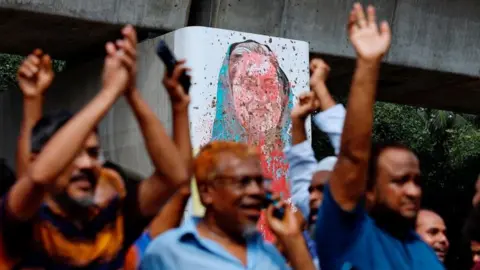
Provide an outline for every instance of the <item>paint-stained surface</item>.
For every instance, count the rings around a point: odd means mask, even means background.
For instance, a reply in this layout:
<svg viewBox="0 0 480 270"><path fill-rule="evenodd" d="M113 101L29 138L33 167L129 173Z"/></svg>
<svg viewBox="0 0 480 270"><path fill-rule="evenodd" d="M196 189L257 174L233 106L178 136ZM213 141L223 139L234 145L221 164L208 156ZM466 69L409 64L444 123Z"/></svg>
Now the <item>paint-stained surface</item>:
<svg viewBox="0 0 480 270"><path fill-rule="evenodd" d="M288 188L285 180L288 164L284 161L283 148L290 143L290 112L297 96L300 92L308 90L308 44L304 42L252 34L200 27L188 27L175 32L175 47L181 47L174 52L187 59L187 65L192 68L192 78L193 86L190 92L192 99L190 112L193 146L197 149L211 140L226 140L246 142L258 146L262 154L262 164L265 175L273 179L273 190L282 193L286 199L289 195ZM187 44L195 44L195 46L183 46ZM267 231L266 237L271 238Z"/></svg>

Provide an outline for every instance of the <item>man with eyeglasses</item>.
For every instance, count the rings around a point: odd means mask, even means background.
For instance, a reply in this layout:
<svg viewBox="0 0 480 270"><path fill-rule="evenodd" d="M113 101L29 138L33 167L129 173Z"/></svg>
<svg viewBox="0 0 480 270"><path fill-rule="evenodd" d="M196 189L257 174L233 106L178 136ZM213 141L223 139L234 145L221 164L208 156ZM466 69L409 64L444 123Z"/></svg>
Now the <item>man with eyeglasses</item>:
<svg viewBox="0 0 480 270"><path fill-rule="evenodd" d="M265 181L257 148L241 143L221 141L216 141L208 144L200 152L194 162L194 173L202 203L205 207L206 211L203 218L190 218L179 228L165 232L154 240L147 249L145 256L140 265L140 269L176 269L180 270L203 269L221 270L250 269L290 269L286 261L274 246L266 242L257 230L257 224L265 203L266 193ZM302 236L302 229L291 207L285 207L285 214L281 220L273 216L273 206L271 205L266 213L267 223L285 250L286 257L294 269L315 269Z"/></svg>

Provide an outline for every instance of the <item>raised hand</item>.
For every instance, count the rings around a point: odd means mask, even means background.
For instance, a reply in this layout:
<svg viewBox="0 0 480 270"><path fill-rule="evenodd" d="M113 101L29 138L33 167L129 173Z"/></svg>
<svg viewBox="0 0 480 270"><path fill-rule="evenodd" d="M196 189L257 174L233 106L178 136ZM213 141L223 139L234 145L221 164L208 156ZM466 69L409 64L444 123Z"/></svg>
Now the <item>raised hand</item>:
<svg viewBox="0 0 480 270"><path fill-rule="evenodd" d="M270 228L275 235L281 240L283 240L291 236L296 236L301 234L303 230L302 225L302 221L298 219L297 215L295 213L295 209L290 205L284 202L279 205L285 208L285 212L284 216L282 220L276 218L273 214L275 206L271 204L268 208L266 212L267 223Z"/></svg>
<svg viewBox="0 0 480 270"><path fill-rule="evenodd" d="M128 25L122 29L122 34L124 38L121 40L116 41L117 48L125 53L121 57L122 61L129 71L130 77L129 87L126 94L130 94L137 89L136 86L137 64L137 43L138 43L136 30L130 25Z"/></svg>
<svg viewBox="0 0 480 270"><path fill-rule="evenodd" d="M310 71L311 75L310 78L310 86L314 91L317 86L321 84L325 84L326 81L328 77L330 70L330 68L322 59L316 58L310 62Z"/></svg>
<svg viewBox="0 0 480 270"><path fill-rule="evenodd" d="M299 101L294 107L291 113L291 117L295 119L304 119L310 115L312 113L320 108L320 102L314 92L308 92L300 95L299 100Z"/></svg>
<svg viewBox="0 0 480 270"><path fill-rule="evenodd" d="M170 77L167 71L166 71L163 79L163 83L170 97L172 104L173 109L183 109L187 108L190 101L190 97L186 93L179 80L180 76L185 72L191 71L185 65L185 60L182 60L177 63Z"/></svg>
<svg viewBox="0 0 480 270"><path fill-rule="evenodd" d="M391 43L391 33L390 28L387 22L382 22L379 29L376 20L375 8L372 6L368 6L367 11L367 18L365 15L363 8L360 3L355 3L353 8L350 14L348 26L350 40L353 45L359 58L364 60L375 61L381 61L382 58L387 51Z"/></svg>
<svg viewBox="0 0 480 270"><path fill-rule="evenodd" d="M21 90L25 98L30 98L41 97L50 86L53 80L54 76L52 65L52 61L49 55L43 53L41 49L37 49L25 59L19 68L17 74L17 79Z"/></svg>
<svg viewBox="0 0 480 270"><path fill-rule="evenodd" d="M130 74L128 69L123 63L122 57L124 57L125 53L117 48L112 42L107 42L106 47L107 55L105 59L103 72L102 79L103 85L103 89L107 91L114 91L115 93L122 94L126 91L129 86L130 78Z"/></svg>

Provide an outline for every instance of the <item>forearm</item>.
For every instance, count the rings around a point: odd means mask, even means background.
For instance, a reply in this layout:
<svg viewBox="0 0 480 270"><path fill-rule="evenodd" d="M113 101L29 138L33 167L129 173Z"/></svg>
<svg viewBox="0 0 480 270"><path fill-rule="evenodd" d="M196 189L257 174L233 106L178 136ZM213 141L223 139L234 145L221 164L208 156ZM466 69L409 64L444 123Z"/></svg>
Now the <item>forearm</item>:
<svg viewBox="0 0 480 270"><path fill-rule="evenodd" d="M192 155L193 157L191 141L190 132L188 113L188 106L180 109L172 109L173 119L173 139L188 169L190 170L192 162Z"/></svg>
<svg viewBox="0 0 480 270"><path fill-rule="evenodd" d="M85 141L110 108L118 98L118 93L108 90L101 90L101 92L54 135L41 152L36 160L32 165L29 171L29 178L44 184L53 184L58 176L74 159L77 154L81 149Z"/></svg>
<svg viewBox="0 0 480 270"><path fill-rule="evenodd" d="M297 118L299 117L295 117L293 118L292 119L292 144L293 146L301 143L307 140L307 135L305 129L305 119Z"/></svg>
<svg viewBox="0 0 480 270"><path fill-rule="evenodd" d="M285 248L286 256L291 265L293 269L298 270L313 270L316 268L310 255L304 239L301 233L295 235L286 237L279 237L279 240Z"/></svg>
<svg viewBox="0 0 480 270"><path fill-rule="evenodd" d="M170 199L160 211L153 221L150 226L150 236L152 239L169 230L176 228L180 225L188 200L190 196L189 188L187 185L186 190L180 190L173 196Z"/></svg>
<svg viewBox="0 0 480 270"><path fill-rule="evenodd" d="M376 87L380 65L380 62L365 62L358 60L356 69L353 80L349 98L345 123L341 143L341 147L339 157L336 168L332 177L331 186L332 193L338 204L345 210L350 210L354 208L364 193L366 186L368 164L371 145L371 140L373 121L373 107L376 91Z"/></svg>
<svg viewBox="0 0 480 270"><path fill-rule="evenodd" d="M179 151L167 133L165 129L155 114L140 95L139 91L133 91L128 97L127 99L132 109L139 124L146 146L147 151L154 165L156 172L166 177L169 182L168 184L177 186L182 184L188 178L187 174L187 170Z"/></svg>
<svg viewBox="0 0 480 270"><path fill-rule="evenodd" d="M328 110L330 108L336 105L336 103L333 98L330 94L324 81L315 85L312 90L316 93L317 96L320 101L320 107L322 111Z"/></svg>
<svg viewBox="0 0 480 270"><path fill-rule="evenodd" d="M16 163L16 173L18 178L23 177L27 172L27 168L29 163L31 152L31 137L32 129L42 116L43 102L43 95L35 98L23 98L23 117L21 125L20 132L17 144Z"/></svg>

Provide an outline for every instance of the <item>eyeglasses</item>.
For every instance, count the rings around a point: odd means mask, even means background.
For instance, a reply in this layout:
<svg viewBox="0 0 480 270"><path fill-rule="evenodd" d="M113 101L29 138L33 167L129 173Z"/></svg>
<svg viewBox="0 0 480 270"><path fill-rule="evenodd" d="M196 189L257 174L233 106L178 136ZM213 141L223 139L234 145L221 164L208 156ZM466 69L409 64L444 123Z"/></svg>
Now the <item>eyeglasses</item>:
<svg viewBox="0 0 480 270"><path fill-rule="evenodd" d="M263 176L235 176L221 175L217 175L216 179L219 179L228 180L224 182L233 188L239 190L244 190L248 187L253 183L255 183L258 187L266 189L270 189L271 185L271 179L266 178Z"/></svg>

